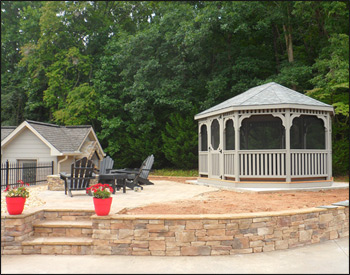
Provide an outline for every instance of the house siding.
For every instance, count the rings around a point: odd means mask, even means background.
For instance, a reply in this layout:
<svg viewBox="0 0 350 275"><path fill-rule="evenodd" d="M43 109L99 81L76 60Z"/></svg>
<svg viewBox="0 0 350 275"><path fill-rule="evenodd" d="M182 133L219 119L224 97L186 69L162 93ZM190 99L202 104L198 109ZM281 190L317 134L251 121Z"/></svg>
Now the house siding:
<svg viewBox="0 0 350 275"><path fill-rule="evenodd" d="M2 162L7 160L11 162L15 162L18 160L22 160L27 159L36 160L39 162L49 162L54 161L55 165L57 162L57 158L50 155L50 148L44 143L32 132L29 129L25 128L15 137L14 137L12 141L2 148ZM53 172L57 172L56 164Z"/></svg>
<svg viewBox="0 0 350 275"><path fill-rule="evenodd" d="M79 158L75 157L75 159L73 156L69 156L66 160L60 163L60 172L64 172L70 174L71 172L71 164L76 161L76 160L80 158L78 157ZM59 160L64 159L64 157L60 157Z"/></svg>

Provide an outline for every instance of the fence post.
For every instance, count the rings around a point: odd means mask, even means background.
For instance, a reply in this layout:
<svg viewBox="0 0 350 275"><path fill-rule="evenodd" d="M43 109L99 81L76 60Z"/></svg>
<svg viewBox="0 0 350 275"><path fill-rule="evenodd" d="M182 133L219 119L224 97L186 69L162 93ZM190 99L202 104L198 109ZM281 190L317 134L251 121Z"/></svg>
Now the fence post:
<svg viewBox="0 0 350 275"><path fill-rule="evenodd" d="M7 159L6 164L6 189L8 187L9 181L9 162Z"/></svg>

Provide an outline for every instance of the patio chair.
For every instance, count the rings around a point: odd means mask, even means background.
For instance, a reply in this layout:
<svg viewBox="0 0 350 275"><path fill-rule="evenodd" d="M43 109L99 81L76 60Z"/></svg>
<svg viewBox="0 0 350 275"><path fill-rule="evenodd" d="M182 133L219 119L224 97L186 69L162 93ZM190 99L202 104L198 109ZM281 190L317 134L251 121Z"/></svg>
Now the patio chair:
<svg viewBox="0 0 350 275"><path fill-rule="evenodd" d="M94 172L101 174L104 174L109 173L110 170L113 169L114 162L112 158L110 156L106 156L101 162L100 169L94 169Z"/></svg>
<svg viewBox="0 0 350 275"><path fill-rule="evenodd" d="M69 195L71 197L73 196L71 191L74 190L86 190L87 187L89 187L90 180L96 178L92 175L94 168L94 162L93 164L92 160L89 160L85 157L79 160L78 160L71 165L71 173L72 174L68 175L65 173L60 173L60 178L64 180L65 184L65 193L67 196L67 190Z"/></svg>
<svg viewBox="0 0 350 275"><path fill-rule="evenodd" d="M154 162L154 156L150 154L143 162L140 168L130 169L128 168L111 170L110 172L113 173L124 173L128 174L128 179L126 179L126 187L131 188L129 189L134 189L135 186L139 187L142 189L144 188L140 185L151 185L155 184L153 183L148 180L148 176L150 172ZM118 184L118 180L117 182L117 190L119 190L122 186Z"/></svg>

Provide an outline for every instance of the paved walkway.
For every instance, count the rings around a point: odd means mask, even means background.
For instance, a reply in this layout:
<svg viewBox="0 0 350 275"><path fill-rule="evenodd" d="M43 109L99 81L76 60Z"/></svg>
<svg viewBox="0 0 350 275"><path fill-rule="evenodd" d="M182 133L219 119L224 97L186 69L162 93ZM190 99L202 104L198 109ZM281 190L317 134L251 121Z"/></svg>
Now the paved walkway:
<svg viewBox="0 0 350 275"><path fill-rule="evenodd" d="M48 255L27 255L1 256L1 274L255 274L349 274L349 238L347 237L322 243L292 249L243 255L221 256L172 257L166 256L95 256L86 255L82 256Z"/></svg>

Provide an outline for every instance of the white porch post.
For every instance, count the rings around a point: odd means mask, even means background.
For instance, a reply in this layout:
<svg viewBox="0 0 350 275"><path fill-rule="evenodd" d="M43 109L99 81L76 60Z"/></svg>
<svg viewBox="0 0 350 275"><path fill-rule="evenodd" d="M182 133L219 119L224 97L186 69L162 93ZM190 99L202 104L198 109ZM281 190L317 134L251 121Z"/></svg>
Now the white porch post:
<svg viewBox="0 0 350 275"><path fill-rule="evenodd" d="M326 135L326 141L327 159L327 180L330 180L332 177L332 125L330 115L328 112L327 117L327 127L325 127Z"/></svg>
<svg viewBox="0 0 350 275"><path fill-rule="evenodd" d="M234 117L234 123L235 141L235 152L234 161L234 165L235 181L239 182L240 181L239 172L240 167L239 164L239 158L240 140L240 130L239 117L238 112L235 112Z"/></svg>
<svg viewBox="0 0 350 275"><path fill-rule="evenodd" d="M286 168L286 182L291 182L291 160L290 141L290 130L292 122L291 123L290 109L286 109L285 118L285 132L286 130L285 136L286 158L285 162Z"/></svg>
<svg viewBox="0 0 350 275"><path fill-rule="evenodd" d="M219 124L220 144L218 150L219 148L220 156L220 175L221 179L225 179L224 174L224 138L225 127L224 122L224 117L222 114L219 118L220 123Z"/></svg>

